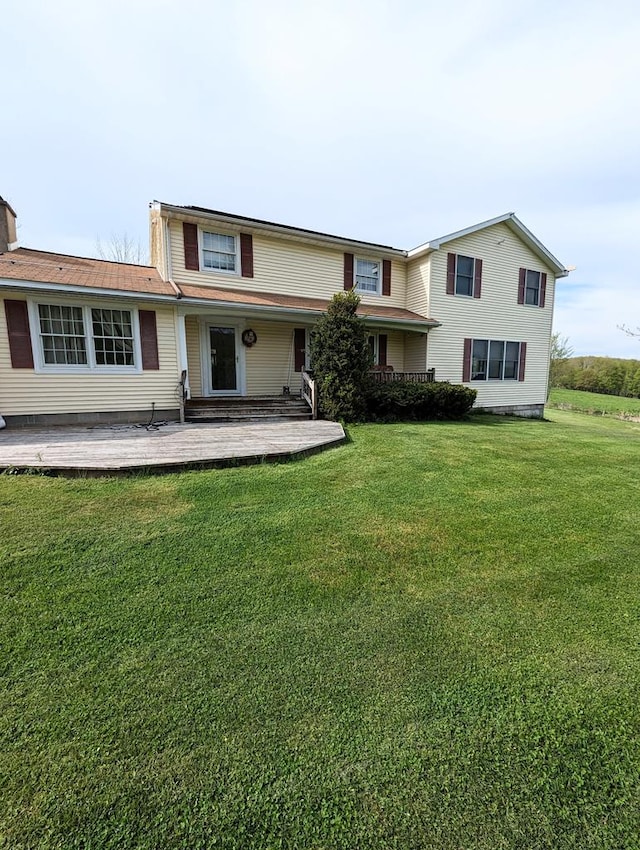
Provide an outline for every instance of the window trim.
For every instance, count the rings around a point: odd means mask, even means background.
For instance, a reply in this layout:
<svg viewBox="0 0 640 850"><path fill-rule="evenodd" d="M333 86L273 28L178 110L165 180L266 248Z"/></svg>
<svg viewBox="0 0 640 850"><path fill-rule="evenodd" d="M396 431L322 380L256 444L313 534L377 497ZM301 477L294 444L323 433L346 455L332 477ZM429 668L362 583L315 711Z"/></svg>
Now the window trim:
<svg viewBox="0 0 640 850"><path fill-rule="evenodd" d="M240 236L239 232L220 230L213 230L198 226L198 253L200 269L202 273L235 277L241 276ZM222 269L215 269L206 267L204 263L204 251L209 249L204 249L204 234L206 233L217 236L233 237L234 241L235 266L234 270Z"/></svg>
<svg viewBox="0 0 640 850"><path fill-rule="evenodd" d="M499 340L483 338L471 338L469 383L477 383L482 382L487 383L520 382L520 366L522 346L522 341L505 339ZM487 346L486 364L484 377L474 377L474 368L473 368L475 357L474 353L475 343L485 343ZM497 378L489 377L491 357L491 343L503 344L503 350L500 369L501 377ZM517 356L515 360L515 373L513 377L505 377L504 374L507 361L507 347L509 344L518 345Z"/></svg>
<svg viewBox="0 0 640 850"><path fill-rule="evenodd" d="M378 258L354 255L353 286L353 291L362 296L370 295L371 296L382 296L383 259ZM368 289L360 289L358 285L358 261L376 263L378 267L377 286L375 291Z"/></svg>
<svg viewBox="0 0 640 850"><path fill-rule="evenodd" d="M27 300L32 348L34 355L34 371L38 373L57 374L114 374L129 375L142 373L142 355L139 324L138 307L133 305L124 305L120 302L98 301L94 302L78 299L66 299L55 297L33 298ZM51 364L45 362L39 310L39 305L63 306L81 308L87 359L87 364ZM130 313L133 338L133 366L118 365L103 365L97 363L93 332L92 309L100 309L126 311Z"/></svg>

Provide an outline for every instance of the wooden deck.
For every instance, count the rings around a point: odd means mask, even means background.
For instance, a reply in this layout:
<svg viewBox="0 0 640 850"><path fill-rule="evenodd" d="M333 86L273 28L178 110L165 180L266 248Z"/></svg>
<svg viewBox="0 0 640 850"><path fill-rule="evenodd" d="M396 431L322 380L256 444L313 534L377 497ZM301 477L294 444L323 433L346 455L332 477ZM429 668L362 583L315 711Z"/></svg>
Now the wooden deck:
<svg viewBox="0 0 640 850"><path fill-rule="evenodd" d="M153 473L227 466L295 459L343 443L346 437L340 423L325 421L294 421L261 423L169 424L154 430L136 426L73 427L8 429L0 431L0 469L18 472L38 470L52 474L72 476L98 476L145 472Z"/></svg>

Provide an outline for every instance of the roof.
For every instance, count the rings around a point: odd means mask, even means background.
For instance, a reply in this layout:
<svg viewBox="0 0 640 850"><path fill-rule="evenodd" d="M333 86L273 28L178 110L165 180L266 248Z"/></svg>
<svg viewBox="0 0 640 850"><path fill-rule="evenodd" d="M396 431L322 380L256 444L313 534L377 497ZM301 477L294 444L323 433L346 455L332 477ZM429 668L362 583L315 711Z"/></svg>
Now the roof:
<svg viewBox="0 0 640 850"><path fill-rule="evenodd" d="M351 246L357 249L373 249L380 252L406 258L406 251L394 247L336 235L308 229L235 214L192 205L188 206L174 205L158 201L152 203L158 205L161 212L178 214L182 218L190 214L196 218L208 218L219 222L240 225L244 225L274 233L282 233L288 236L297 236L302 239L314 241L328 242L345 246Z"/></svg>
<svg viewBox="0 0 640 850"><path fill-rule="evenodd" d="M293 313L321 314L327 310L329 299L322 299L271 293L192 285L180 284L180 289L185 300L191 301L214 302L227 307L249 306L263 310L287 311ZM419 325L423 328L437 326L438 322L406 309L382 305L371 305L360 302L356 313L364 318L369 318L388 325Z"/></svg>
<svg viewBox="0 0 640 850"><path fill-rule="evenodd" d="M506 224L538 257L552 269L557 277L567 276L569 272L564 266L534 235L517 217L512 211L497 217L479 223L430 241L409 251L407 255L409 259L433 252L447 243L495 225L502 223Z"/></svg>
<svg viewBox="0 0 640 850"><path fill-rule="evenodd" d="M261 312L318 315L326 311L329 300L272 293L173 283L162 279L154 267L52 253L22 248L0 254L0 281L65 288L78 287L91 294L106 290L123 294L135 294L187 303L215 304L228 309L250 307ZM359 315L370 318L382 325L426 329L440 323L411 311L384 305L367 305L360 303L358 310Z"/></svg>
<svg viewBox="0 0 640 850"><path fill-rule="evenodd" d="M171 284L163 280L155 267L138 265L52 253L25 248L18 248L12 251L0 253L0 279L67 286L73 286L150 294L176 297L176 291Z"/></svg>

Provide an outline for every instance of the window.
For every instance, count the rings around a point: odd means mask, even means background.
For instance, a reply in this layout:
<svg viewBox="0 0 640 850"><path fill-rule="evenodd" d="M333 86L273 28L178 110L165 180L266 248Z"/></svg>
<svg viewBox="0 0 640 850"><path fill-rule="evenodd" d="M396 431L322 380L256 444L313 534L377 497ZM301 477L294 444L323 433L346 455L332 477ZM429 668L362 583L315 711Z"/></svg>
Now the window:
<svg viewBox="0 0 640 850"><path fill-rule="evenodd" d="M472 345L471 376L470 381L503 380L519 380L520 349L521 343L509 341L481 340L474 339Z"/></svg>
<svg viewBox="0 0 640 850"><path fill-rule="evenodd" d="M235 236L202 231L202 268L211 270L236 273L237 268L237 259L236 238Z"/></svg>
<svg viewBox="0 0 640 850"><path fill-rule="evenodd" d="M540 301L541 273L536 271L526 270L525 287L525 304L536 306L538 306Z"/></svg>
<svg viewBox="0 0 640 850"><path fill-rule="evenodd" d="M38 305L41 343L44 363L50 365L87 365L87 355L83 314L82 308L63 305Z"/></svg>
<svg viewBox="0 0 640 850"><path fill-rule="evenodd" d="M475 262L473 258L457 254L456 261L455 294L471 297L473 296L474 274L474 268Z"/></svg>
<svg viewBox="0 0 640 850"><path fill-rule="evenodd" d="M96 365L119 366L134 366L134 341L131 315L130 311L106 309L91 309L92 319L93 339Z"/></svg>
<svg viewBox="0 0 640 850"><path fill-rule="evenodd" d="M46 367L83 367L87 368L120 367L136 368L136 337L134 331L132 311L128 310L57 304L37 304L37 315L42 365Z"/></svg>
<svg viewBox="0 0 640 850"><path fill-rule="evenodd" d="M356 258L355 281L355 288L360 291L377 294L379 291L380 269L380 262L371 260Z"/></svg>
<svg viewBox="0 0 640 850"><path fill-rule="evenodd" d="M447 267L446 290L447 295L453 295L477 299L481 298L483 263L482 259L453 253L447 253Z"/></svg>

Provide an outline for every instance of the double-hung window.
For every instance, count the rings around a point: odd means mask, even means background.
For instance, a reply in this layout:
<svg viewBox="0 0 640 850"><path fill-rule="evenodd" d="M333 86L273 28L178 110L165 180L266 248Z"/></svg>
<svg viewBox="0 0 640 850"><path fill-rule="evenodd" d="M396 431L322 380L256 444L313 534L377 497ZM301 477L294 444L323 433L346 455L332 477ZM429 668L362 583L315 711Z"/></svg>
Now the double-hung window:
<svg viewBox="0 0 640 850"><path fill-rule="evenodd" d="M470 381L501 380L519 380L520 348L521 342L474 339L472 345L471 372Z"/></svg>
<svg viewBox="0 0 640 850"><path fill-rule="evenodd" d="M201 235L202 241L202 268L209 270L236 273L238 265L236 237L232 235L203 231Z"/></svg>
<svg viewBox="0 0 640 850"><path fill-rule="evenodd" d="M461 255L456 255L455 295L472 297L474 284L474 270L475 262L474 258Z"/></svg>
<svg viewBox="0 0 640 850"><path fill-rule="evenodd" d="M355 286L356 290L367 293L379 294L380 288L380 261L356 258L355 277Z"/></svg>
<svg viewBox="0 0 640 850"><path fill-rule="evenodd" d="M541 274L539 271L526 270L525 289L525 304L534 306L538 306L540 302Z"/></svg>
<svg viewBox="0 0 640 850"><path fill-rule="evenodd" d="M136 336L134 329L133 314L131 310L59 304L41 304L37 304L37 322L41 359L44 368L82 367L91 369L95 368L122 367L126 369L135 369L137 365Z"/></svg>

